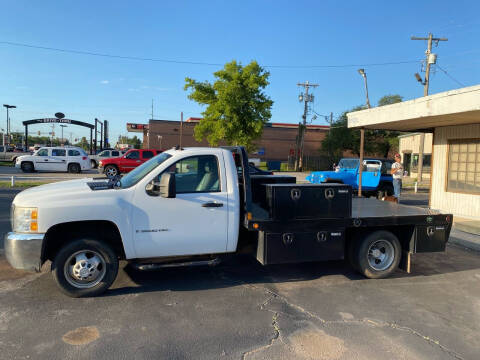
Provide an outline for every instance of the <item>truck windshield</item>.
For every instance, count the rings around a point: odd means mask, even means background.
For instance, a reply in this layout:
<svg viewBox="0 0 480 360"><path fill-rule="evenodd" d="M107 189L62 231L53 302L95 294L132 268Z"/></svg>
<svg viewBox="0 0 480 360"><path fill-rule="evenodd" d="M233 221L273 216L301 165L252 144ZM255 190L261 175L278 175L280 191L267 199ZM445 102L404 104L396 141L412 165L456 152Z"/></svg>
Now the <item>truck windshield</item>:
<svg viewBox="0 0 480 360"><path fill-rule="evenodd" d="M358 167L359 161L358 159L341 159L338 165L341 168L350 169L354 169Z"/></svg>
<svg viewBox="0 0 480 360"><path fill-rule="evenodd" d="M145 176L153 170L159 165L172 156L167 153L162 153L157 155L133 170L126 175L120 180L121 188L127 188L133 186Z"/></svg>

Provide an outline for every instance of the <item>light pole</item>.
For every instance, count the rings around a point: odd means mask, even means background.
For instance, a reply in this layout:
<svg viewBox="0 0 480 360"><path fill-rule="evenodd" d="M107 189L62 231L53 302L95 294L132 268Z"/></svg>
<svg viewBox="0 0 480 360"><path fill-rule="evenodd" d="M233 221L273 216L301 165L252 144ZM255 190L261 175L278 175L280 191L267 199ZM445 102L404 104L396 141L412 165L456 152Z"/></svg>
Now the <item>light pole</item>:
<svg viewBox="0 0 480 360"><path fill-rule="evenodd" d="M9 113L9 109L12 109L17 107L13 105L3 104L3 105L7 110L7 143L9 140L10 126Z"/></svg>
<svg viewBox="0 0 480 360"><path fill-rule="evenodd" d="M365 128L361 128L360 131L360 145L359 172L359 176L358 197L362 197L362 181L363 169L364 147ZM363 69L358 69L358 73L364 78L365 89L366 93L366 102L367 108L371 108L369 100L368 92L367 77L364 69L362 68Z"/></svg>
<svg viewBox="0 0 480 360"><path fill-rule="evenodd" d="M364 69L362 68L363 69L358 69L359 74L364 78L365 89L366 93L366 104L368 108L371 108L369 100L368 89L367 81L367 77Z"/></svg>
<svg viewBox="0 0 480 360"><path fill-rule="evenodd" d="M61 131L61 137L63 145L65 145L65 143L63 135L64 133L63 134L64 130L63 130L66 126L67 128L67 125L61 124L60 123Z"/></svg>

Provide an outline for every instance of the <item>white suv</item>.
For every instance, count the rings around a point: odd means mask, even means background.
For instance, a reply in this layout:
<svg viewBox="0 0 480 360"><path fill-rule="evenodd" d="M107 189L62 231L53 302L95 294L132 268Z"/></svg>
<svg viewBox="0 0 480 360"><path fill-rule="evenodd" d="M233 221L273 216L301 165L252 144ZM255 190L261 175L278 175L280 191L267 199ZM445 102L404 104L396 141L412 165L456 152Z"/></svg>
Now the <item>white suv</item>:
<svg viewBox="0 0 480 360"><path fill-rule="evenodd" d="M79 173L83 170L88 170L92 168L87 154L83 149L76 147L42 147L32 155L19 156L16 160L15 167L22 169L23 172L44 171L55 171L62 172Z"/></svg>

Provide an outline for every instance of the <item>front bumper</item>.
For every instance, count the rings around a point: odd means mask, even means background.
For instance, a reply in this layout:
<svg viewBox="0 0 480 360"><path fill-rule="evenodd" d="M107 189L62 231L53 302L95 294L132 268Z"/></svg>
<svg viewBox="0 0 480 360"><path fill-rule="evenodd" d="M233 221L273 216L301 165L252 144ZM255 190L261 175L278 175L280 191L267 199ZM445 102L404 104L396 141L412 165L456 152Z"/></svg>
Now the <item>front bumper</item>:
<svg viewBox="0 0 480 360"><path fill-rule="evenodd" d="M43 242L45 234L29 234L10 232L5 235L4 241L5 253L7 260L13 268L30 271L35 271L39 272L41 267L41 255Z"/></svg>

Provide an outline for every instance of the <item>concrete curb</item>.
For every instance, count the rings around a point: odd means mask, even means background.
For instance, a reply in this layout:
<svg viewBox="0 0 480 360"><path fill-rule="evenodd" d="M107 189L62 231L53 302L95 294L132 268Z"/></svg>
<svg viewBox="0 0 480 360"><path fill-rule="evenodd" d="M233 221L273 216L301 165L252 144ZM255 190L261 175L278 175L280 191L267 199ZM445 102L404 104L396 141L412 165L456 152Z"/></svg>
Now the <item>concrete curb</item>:
<svg viewBox="0 0 480 360"><path fill-rule="evenodd" d="M480 251L480 236L472 234L468 232L464 232L457 227L452 229L449 240L449 244L450 243L456 244L475 251Z"/></svg>

